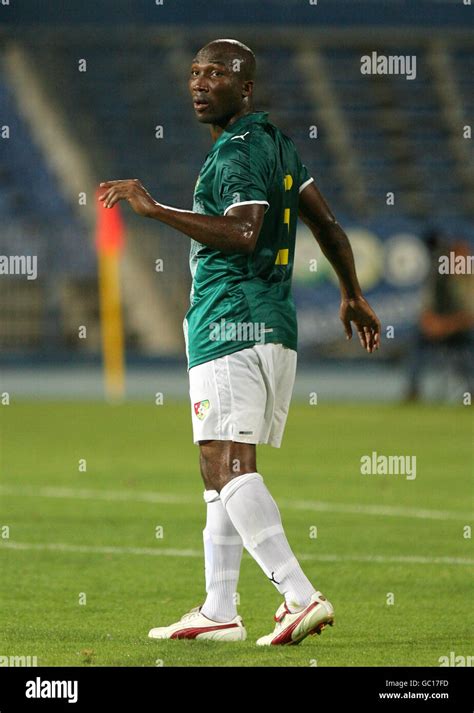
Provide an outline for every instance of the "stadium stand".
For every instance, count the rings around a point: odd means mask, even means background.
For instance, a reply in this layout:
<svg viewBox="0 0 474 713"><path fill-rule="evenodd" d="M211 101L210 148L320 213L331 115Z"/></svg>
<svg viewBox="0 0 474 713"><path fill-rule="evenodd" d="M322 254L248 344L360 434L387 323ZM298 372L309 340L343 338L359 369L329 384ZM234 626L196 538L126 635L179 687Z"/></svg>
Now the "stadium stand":
<svg viewBox="0 0 474 713"><path fill-rule="evenodd" d="M364 225L369 221L386 221L386 192L394 191L399 216L450 230L453 224L469 224L474 216L472 152L461 133L473 110L472 44L465 39L459 46L414 34L402 52L418 56L418 73L412 82L401 76L363 76L360 72L360 56L373 50L369 40L349 39L342 44L328 35L315 44L291 34L272 43L257 34L249 34L260 62L256 108L270 111L272 119L292 136L338 218ZM21 45L28 55L46 92L60 105L67 124L86 154L97 180L138 176L153 194L164 203L190 209L195 180L210 145L207 130L196 125L187 94L187 65L197 49L194 38L179 31L140 35L129 30L125 34L100 32L48 34L36 32L22 38ZM52 314L61 315L80 300L79 278L94 282L96 270L90 232L76 207L66 197L18 111L4 65L0 65L0 112L13 140L5 141L0 164L0 221L9 228L2 235L2 250L33 250L51 266L51 283L59 274L67 286L60 292L39 283L32 301L38 306L36 319L50 324ZM127 212L126 221L143 237L140 249L148 261L161 256L168 266L162 280L164 305L178 324L186 305L189 282L187 260L188 244L167 227L145 225ZM2 324L4 350L20 343L39 346L52 335L23 321L24 335L20 337L14 310L9 308L7 321ZM68 347L75 342L56 318L54 338L58 346ZM318 127L317 143L308 136L311 124ZM79 60L86 59L86 71L79 71ZM161 126L164 140L155 135Z"/></svg>

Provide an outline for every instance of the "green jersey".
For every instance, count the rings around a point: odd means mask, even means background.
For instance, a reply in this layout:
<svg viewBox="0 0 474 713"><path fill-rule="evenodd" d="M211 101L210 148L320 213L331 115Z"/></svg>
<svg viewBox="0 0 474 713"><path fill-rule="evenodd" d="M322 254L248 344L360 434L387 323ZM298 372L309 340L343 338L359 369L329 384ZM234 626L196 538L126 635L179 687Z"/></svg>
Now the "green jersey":
<svg viewBox="0 0 474 713"><path fill-rule="evenodd" d="M192 240L190 254L192 284L189 309L184 321L188 368L261 343L280 343L296 351L297 345L297 324L295 307L291 292L291 285L298 211L299 193L312 180L298 155L292 140L267 120L268 112L254 112L240 118L222 133L208 154L199 174L194 191L193 212L218 216L226 215L233 206L258 203L266 206L264 219L253 254L227 254Z"/></svg>

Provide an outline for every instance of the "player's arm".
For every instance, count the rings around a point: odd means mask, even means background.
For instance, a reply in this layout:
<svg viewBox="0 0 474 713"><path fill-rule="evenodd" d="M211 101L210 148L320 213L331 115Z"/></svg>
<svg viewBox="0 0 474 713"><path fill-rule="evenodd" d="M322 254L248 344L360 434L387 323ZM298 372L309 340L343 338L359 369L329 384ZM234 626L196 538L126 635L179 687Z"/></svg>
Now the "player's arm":
<svg viewBox="0 0 474 713"><path fill-rule="evenodd" d="M225 253L236 253L249 254L253 252L262 225L265 209L264 205L254 203L230 208L224 216L210 216L162 205L153 199L138 179L110 181L99 184L105 191L99 198L107 208L111 208L120 200L127 200L135 212L143 216L155 219L172 227L200 243Z"/></svg>
<svg viewBox="0 0 474 713"><path fill-rule="evenodd" d="M337 221L323 197L312 181L301 192L299 202L299 215L312 232L320 246L322 251L332 266L338 276L341 290L341 298L340 315L348 340L352 337L351 321L355 324L361 344L370 353L379 348L381 325L375 313L363 296L357 277L352 249L347 236Z"/></svg>
<svg viewBox="0 0 474 713"><path fill-rule="evenodd" d="M420 319L421 330L426 337L433 340L440 340L468 330L472 328L474 323L474 316L463 310L447 314L439 314L430 309L425 309L422 313Z"/></svg>

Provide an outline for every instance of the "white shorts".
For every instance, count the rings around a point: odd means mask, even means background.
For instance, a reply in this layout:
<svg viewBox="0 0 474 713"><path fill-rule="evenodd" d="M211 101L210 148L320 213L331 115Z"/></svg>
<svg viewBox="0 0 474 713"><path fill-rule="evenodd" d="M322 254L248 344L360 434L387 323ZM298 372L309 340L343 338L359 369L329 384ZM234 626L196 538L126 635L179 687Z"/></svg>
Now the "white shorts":
<svg viewBox="0 0 474 713"><path fill-rule="evenodd" d="M204 440L226 440L254 444L268 444L280 448L288 412L295 379L297 352L280 344L267 343L257 345L193 367L189 370L190 392L194 443Z"/></svg>

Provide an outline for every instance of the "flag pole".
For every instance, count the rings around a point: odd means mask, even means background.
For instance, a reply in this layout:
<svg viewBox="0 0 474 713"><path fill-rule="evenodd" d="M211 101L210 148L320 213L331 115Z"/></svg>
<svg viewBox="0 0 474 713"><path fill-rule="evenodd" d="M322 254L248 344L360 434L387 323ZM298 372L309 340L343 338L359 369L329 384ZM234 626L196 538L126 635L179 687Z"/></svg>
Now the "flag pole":
<svg viewBox="0 0 474 713"><path fill-rule="evenodd" d="M120 274L120 261L124 243L124 228L122 218L118 204L111 209L106 209L97 197L102 193L98 191L96 197L97 211L96 244L98 263L98 269L101 337L105 395L108 401L117 402L123 400L125 392L125 357Z"/></svg>

